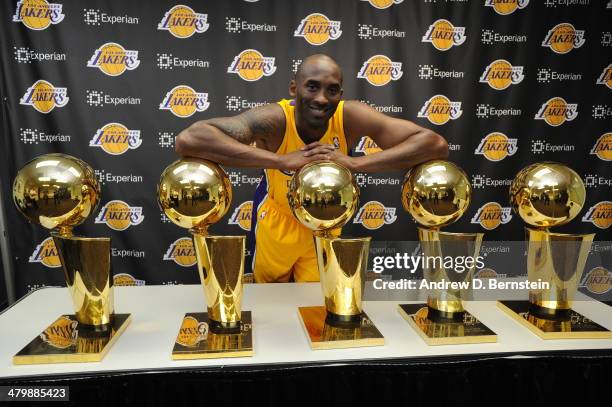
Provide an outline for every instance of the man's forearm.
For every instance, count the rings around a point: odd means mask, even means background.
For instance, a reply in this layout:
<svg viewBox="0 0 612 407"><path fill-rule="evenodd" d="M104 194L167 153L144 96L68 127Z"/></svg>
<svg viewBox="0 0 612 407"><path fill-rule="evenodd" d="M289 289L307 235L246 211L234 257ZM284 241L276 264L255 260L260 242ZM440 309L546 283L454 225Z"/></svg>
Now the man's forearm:
<svg viewBox="0 0 612 407"><path fill-rule="evenodd" d="M446 159L448 156L448 145L442 137L426 132L415 134L403 142L393 147L374 154L357 157L352 158L352 170L359 172L379 172L401 170L407 170L420 163L434 159Z"/></svg>
<svg viewBox="0 0 612 407"><path fill-rule="evenodd" d="M176 139L176 152L184 156L190 156L202 158L230 167L255 168L279 168L280 164L278 155L272 152L241 143L228 136L213 126L201 124L194 128L191 127L181 132Z"/></svg>

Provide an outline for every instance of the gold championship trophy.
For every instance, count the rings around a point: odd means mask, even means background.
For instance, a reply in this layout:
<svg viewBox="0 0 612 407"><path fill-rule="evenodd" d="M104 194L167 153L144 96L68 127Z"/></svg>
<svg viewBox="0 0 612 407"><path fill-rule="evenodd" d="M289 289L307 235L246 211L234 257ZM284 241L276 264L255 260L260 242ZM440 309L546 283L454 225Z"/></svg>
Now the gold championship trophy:
<svg viewBox="0 0 612 407"><path fill-rule="evenodd" d="M295 173L291 181L288 196L288 201L294 216L299 222L314 232L315 246L322 290L326 306L299 307L299 315L309 339L312 349L324 349L358 347L384 345L384 338L362 309L362 294L364 289L370 241L371 237L355 238L345 238L337 237L340 228L350 220L358 204L359 191L350 171L339 164L325 161L308 164Z"/></svg>
<svg viewBox="0 0 612 407"><path fill-rule="evenodd" d="M28 364L100 361L129 323L131 314L114 314L113 285L111 274L111 238L88 238L73 235L73 228L83 222L96 208L101 198L101 190L92 168L80 159L64 154L47 154L38 157L29 162L18 172L13 185L13 200L18 209L30 222L39 224L50 230L66 279L68 290L72 298L75 313L61 316L13 357L13 364Z"/></svg>
<svg viewBox="0 0 612 407"><path fill-rule="evenodd" d="M455 233L443 232L439 229L458 220L468 208L471 198L471 187L464 171L451 162L440 160L434 160L414 167L405 177L402 188L402 205L422 227L418 227L418 234L424 257L423 276L428 288L427 304L399 304L399 312L417 332L428 345L440 345L497 342L497 335L464 308L464 300L471 298L473 276L475 263L467 264L461 272L443 266L448 256L455 258L459 257L475 259L479 253L483 237L483 233ZM455 283L456 289L450 283Z"/></svg>
<svg viewBox="0 0 612 407"><path fill-rule="evenodd" d="M232 191L228 176L220 166L205 160L194 158L184 158L174 162L163 171L158 187L158 202L165 215L176 225L190 230L195 248L199 273L204 289L207 305L207 312L187 313L182 322L172 353L172 359L192 359L253 356L251 311L241 311L243 287L245 236L216 236L208 234L208 227L221 219L228 212L232 198Z"/></svg>
<svg viewBox="0 0 612 407"><path fill-rule="evenodd" d="M526 227L527 251L527 270L529 282L548 283L548 288L530 289L529 300L516 301L504 300L498 302L499 307L509 315L543 339L559 339L580 338L584 339L605 338L612 338L612 332L597 324L572 309L572 305L595 234L563 234L550 232L549 227L559 226L568 223L577 216L583 207L586 197L585 186L578 174L563 164L551 162L543 162L527 166L516 175L510 187L510 199L513 209L530 227Z"/></svg>

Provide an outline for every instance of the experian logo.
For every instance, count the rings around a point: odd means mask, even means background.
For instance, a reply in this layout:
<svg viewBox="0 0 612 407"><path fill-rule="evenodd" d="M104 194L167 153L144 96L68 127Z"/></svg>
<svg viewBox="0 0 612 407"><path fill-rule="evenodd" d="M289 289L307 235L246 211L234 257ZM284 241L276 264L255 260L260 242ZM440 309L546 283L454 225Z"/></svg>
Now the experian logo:
<svg viewBox="0 0 612 407"><path fill-rule="evenodd" d="M38 52L33 50L28 47L18 47L14 46L14 56L15 60L19 63L31 63L32 61L43 62L47 62L66 61L66 54L54 52L50 53L46 52Z"/></svg>
<svg viewBox="0 0 612 407"><path fill-rule="evenodd" d="M174 56L170 53L157 53L157 64L158 68L163 70L177 68L210 68L210 62L205 60L197 59L184 59Z"/></svg>
<svg viewBox="0 0 612 407"><path fill-rule="evenodd" d="M141 98L131 97L132 96L122 97L114 97L110 95L106 94L102 91L88 89L86 92L86 102L89 106L102 107L106 105L118 106L119 105L141 105Z"/></svg>
<svg viewBox="0 0 612 407"><path fill-rule="evenodd" d="M499 33L491 29L481 29L481 43L488 45L500 44L515 43L523 43L527 42L527 36L519 34L505 34Z"/></svg>

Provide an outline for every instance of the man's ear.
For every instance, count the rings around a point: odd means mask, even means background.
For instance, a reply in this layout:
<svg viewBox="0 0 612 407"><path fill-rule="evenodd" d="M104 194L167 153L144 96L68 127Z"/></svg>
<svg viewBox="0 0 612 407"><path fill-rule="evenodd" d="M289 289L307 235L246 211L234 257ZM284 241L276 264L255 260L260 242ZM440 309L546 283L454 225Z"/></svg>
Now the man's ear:
<svg viewBox="0 0 612 407"><path fill-rule="evenodd" d="M291 80L289 86L289 95L293 98L295 98L297 93L297 84L295 80Z"/></svg>

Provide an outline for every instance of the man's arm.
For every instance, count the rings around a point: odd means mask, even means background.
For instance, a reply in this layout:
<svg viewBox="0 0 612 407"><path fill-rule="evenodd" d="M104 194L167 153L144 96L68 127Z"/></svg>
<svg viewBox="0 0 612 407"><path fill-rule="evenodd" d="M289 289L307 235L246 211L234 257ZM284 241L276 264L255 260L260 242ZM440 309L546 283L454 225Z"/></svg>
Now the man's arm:
<svg viewBox="0 0 612 407"><path fill-rule="evenodd" d="M315 143L307 146L304 151L299 151L285 155L279 155L275 153L282 141L285 129L285 118L282 108L274 103L245 111L237 116L216 118L196 122L179 134L176 139L175 148L177 153L184 156L193 156L207 159L220 164L232 167L255 168L268 168L286 170L293 170L299 168L309 162L318 159L324 159L323 154L330 152L332 147ZM250 146L254 141L258 147Z"/></svg>
<svg viewBox="0 0 612 407"><path fill-rule="evenodd" d="M374 172L400 170L408 169L420 163L434 159L444 159L448 157L448 144L443 137L432 131L419 126L409 121L395 118L382 114L366 104L355 101L346 101L344 105L344 129L350 144L354 146L362 136L369 136L383 151L378 153L359 157L340 157L334 153L332 158L347 166L354 171L365 172Z"/></svg>

